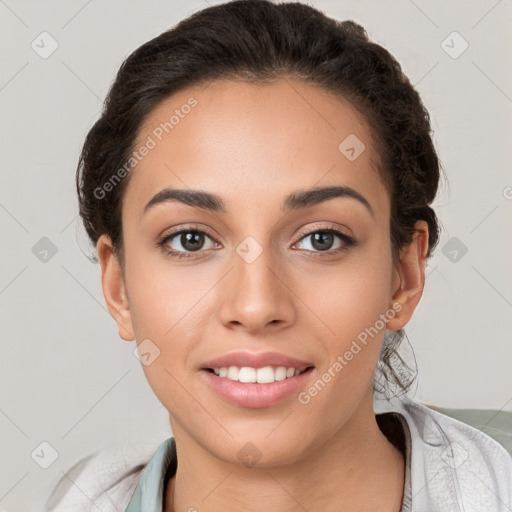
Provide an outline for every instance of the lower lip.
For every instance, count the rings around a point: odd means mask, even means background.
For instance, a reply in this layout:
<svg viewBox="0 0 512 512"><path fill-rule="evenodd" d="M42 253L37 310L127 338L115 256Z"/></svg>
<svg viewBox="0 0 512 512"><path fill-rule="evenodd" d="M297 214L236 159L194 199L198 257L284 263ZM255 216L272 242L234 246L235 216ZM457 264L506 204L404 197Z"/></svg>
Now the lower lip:
<svg viewBox="0 0 512 512"><path fill-rule="evenodd" d="M315 368L311 368L306 371L298 375L283 380L265 384L257 383L243 383L219 376L206 370L200 370L209 386L220 396L231 403L242 407L257 408L262 408L275 405L291 396L304 386L305 381L309 378Z"/></svg>

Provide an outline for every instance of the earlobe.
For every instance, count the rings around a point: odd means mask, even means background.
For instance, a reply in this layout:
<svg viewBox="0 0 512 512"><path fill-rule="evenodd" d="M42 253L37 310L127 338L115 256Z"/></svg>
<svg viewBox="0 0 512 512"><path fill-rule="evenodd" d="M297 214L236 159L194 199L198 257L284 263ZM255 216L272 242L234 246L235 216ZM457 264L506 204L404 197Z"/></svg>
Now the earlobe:
<svg viewBox="0 0 512 512"><path fill-rule="evenodd" d="M131 313L127 296L123 274L119 263L112 249L112 243L110 239L107 235L101 235L97 243L97 252L102 272L102 289L109 312L116 322L118 327L119 335L124 341L133 341L135 337L132 322Z"/></svg>
<svg viewBox="0 0 512 512"><path fill-rule="evenodd" d="M417 221L415 225L415 229L411 243L402 249L400 259L394 270L395 274L393 284L391 304L398 303L401 307L393 307L397 313L392 319L388 321L386 328L393 331L403 328L409 321L421 298L423 292L425 281L425 275L426 257L428 250L428 224L424 221ZM398 287L395 286L398 280Z"/></svg>

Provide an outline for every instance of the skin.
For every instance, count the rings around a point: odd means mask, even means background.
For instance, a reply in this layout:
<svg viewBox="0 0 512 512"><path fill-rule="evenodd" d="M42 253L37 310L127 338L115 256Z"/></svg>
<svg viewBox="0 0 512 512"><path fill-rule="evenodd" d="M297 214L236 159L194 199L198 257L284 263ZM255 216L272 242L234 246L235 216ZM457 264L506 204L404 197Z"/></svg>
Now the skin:
<svg viewBox="0 0 512 512"><path fill-rule="evenodd" d="M404 485L404 461L402 455L379 430L373 410L372 381L385 331L381 330L307 405L300 404L295 395L275 406L256 409L243 408L224 401L205 384L199 367L207 360L238 349L252 352L275 351L313 362L315 369L303 389L307 389L347 350L360 333L398 302L402 309L386 324L389 331L406 326L423 293L428 236L427 223L418 221L412 243L402 249L399 261L393 264L389 232L390 197L374 165L378 160L365 119L343 98L299 81L282 79L265 86L234 81L189 88L164 100L154 109L139 133L139 144L193 95L199 104L133 169L122 204L125 273L113 254L111 240L104 234L97 244L105 301L119 328L120 337L128 341L149 339L160 349L160 356L142 369L156 395L168 411L177 447L178 470L166 487L164 511L224 511L236 510L297 511L400 511ZM369 201L375 216L354 198L334 198L317 205L284 214L280 207L286 195L299 189L334 185L353 187ZM173 201L158 204L142 215L145 206L155 194L167 187L199 189L221 195L229 213L214 213ZM192 223L209 231L199 252L188 251L192 258L173 259L155 242L172 228L189 228ZM337 254L332 253L345 242L334 236L328 258L313 244L311 236L299 236L299 228L314 233L333 226L353 236L358 243ZM337 148L349 134L356 134L367 149L351 162ZM248 235L261 245L262 254L249 264L235 250ZM243 464L236 454L248 441L254 444L262 455L253 468ZM176 251L187 252L177 235L171 245Z"/></svg>

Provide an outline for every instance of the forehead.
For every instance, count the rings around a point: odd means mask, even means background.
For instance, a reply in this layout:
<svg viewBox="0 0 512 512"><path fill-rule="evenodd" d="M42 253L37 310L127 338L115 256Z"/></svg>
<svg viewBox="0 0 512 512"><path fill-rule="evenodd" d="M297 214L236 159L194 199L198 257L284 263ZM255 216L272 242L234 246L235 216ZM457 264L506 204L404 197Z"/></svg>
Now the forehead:
<svg viewBox="0 0 512 512"><path fill-rule="evenodd" d="M389 200L377 169L379 160L366 119L345 99L312 85L295 80L282 79L269 84L226 81L187 88L161 101L152 111L140 128L135 148L151 147L132 170L125 198L140 212L153 195L165 187L201 189L214 192L243 207L249 196L267 203L280 200L291 191L313 187L340 185L352 187L369 199L375 211L389 209Z"/></svg>

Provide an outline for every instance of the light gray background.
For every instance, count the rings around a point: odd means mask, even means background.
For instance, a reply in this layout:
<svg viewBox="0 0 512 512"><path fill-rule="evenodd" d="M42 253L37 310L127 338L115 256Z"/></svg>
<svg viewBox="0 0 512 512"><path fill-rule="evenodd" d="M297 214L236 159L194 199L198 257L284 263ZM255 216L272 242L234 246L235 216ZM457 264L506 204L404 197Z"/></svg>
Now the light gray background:
<svg viewBox="0 0 512 512"><path fill-rule="evenodd" d="M81 250L88 250L87 240L78 226L74 179L77 159L85 134L97 118L107 90L124 58L135 49L196 10L218 1L164 1L82 0L56 1L0 0L1 37L0 100L2 111L1 135L0 216L2 239L0 267L1 365L0 429L0 508L5 511L25 510L78 459L101 447L131 443L153 449L170 434L167 413L153 394L132 351L136 345L122 341L103 303L99 265L91 264ZM427 269L426 289L414 317L406 329L420 368L415 400L440 406L512 410L512 242L512 178L510 166L512 91L511 45L512 7L511 0L445 1L320 1L309 2L336 19L352 18L366 27L371 37L394 54L419 91L432 118L435 142L450 185L442 184L435 207L443 226L441 241ZM30 47L43 30L49 32L60 46L45 60ZM60 455L48 469L42 469L30 456L46 440ZM470 45L458 58L451 57L441 43L456 30ZM42 237L49 237L58 252L44 263L31 250ZM449 243L465 244L468 252L453 262ZM448 40L452 53L461 48L461 40Z"/></svg>

